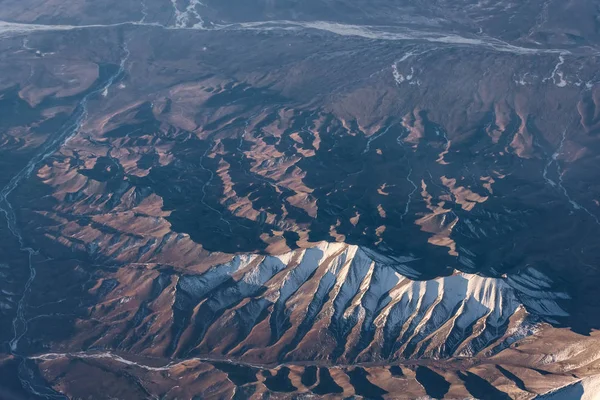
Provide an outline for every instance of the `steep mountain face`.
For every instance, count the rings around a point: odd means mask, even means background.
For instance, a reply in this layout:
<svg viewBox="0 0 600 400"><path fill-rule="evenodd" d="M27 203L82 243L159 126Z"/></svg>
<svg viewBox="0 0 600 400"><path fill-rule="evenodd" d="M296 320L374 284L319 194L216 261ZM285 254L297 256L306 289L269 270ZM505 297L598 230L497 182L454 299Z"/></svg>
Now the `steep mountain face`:
<svg viewBox="0 0 600 400"><path fill-rule="evenodd" d="M392 261L370 250L351 245L324 242L308 249L302 249L276 256L238 255L211 267L183 273L161 265L148 264L124 266L86 286L93 297L88 312L78 317L72 331L62 335L50 330L29 343L30 360L55 389L77 398L85 393L121 398L153 395L177 398L195 396L213 398L278 396L286 399L305 394L333 397L362 396L373 399L383 396L451 398L477 397L486 398L528 398L576 380L572 374L585 374L600 356L584 350L597 346L597 334L587 339L552 327L547 322L567 315L560 304L568 300L567 294L550 290L548 278L534 268L509 278L489 278L459 272L429 281L415 281L398 272L408 270L411 259ZM112 383L109 392L97 392L97 387L78 384L83 375ZM28 326L36 331L47 324L39 325L32 319ZM44 351L45 343L52 342L52 352Z"/></svg>
<svg viewBox="0 0 600 400"><path fill-rule="evenodd" d="M146 277L132 281L130 277L119 277L114 290L105 297L104 306L93 311L91 321L106 321L80 327L91 347L111 347L133 349L140 354L161 354L178 358L205 355L264 363L319 360L344 364L382 360L461 357L496 354L517 340L534 333L538 322L567 315L558 303L569 297L565 293L549 292L544 283L544 276L533 269L511 279L488 278L461 273L428 281L414 281L399 274L404 265L385 264L374 260L357 246L323 243L316 247L275 256L237 256L227 263L218 265L201 274L180 275L162 272L148 284ZM152 286L152 290L144 293L143 286ZM161 324L151 323L158 317ZM123 303L123 291L128 292Z"/></svg>
<svg viewBox="0 0 600 400"><path fill-rule="evenodd" d="M600 223L598 26L594 2L376 1L209 0L81 1L6 0L0 8L0 324L0 396L22 398L300 398L304 396L384 398L533 398L539 396L583 396L592 392L600 369L598 272Z"/></svg>

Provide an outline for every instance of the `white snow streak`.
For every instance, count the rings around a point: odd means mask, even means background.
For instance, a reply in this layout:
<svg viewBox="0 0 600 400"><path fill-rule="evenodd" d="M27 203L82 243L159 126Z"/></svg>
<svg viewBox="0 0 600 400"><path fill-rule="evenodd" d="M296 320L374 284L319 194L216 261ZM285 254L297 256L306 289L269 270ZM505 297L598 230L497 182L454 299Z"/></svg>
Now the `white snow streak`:
<svg viewBox="0 0 600 400"><path fill-rule="evenodd" d="M589 215L594 220L596 224L600 225L600 219L588 209L570 197L570 195L565 186L563 181L564 173L558 160L561 155L564 144L566 138L567 130L565 129L562 134L561 140L557 149L552 155L545 166L542 174L543 178L550 186L558 188L564 195L574 211L582 211ZM552 164L556 164L556 172L558 176L558 182L556 182L548 176L549 170Z"/></svg>
<svg viewBox="0 0 600 400"><path fill-rule="evenodd" d="M175 28L180 28L205 29L205 23L203 19L198 12L197 7L200 6L204 6L204 4L198 0L190 0L186 8L182 11L180 11L177 4L177 0L171 0L174 9L175 17Z"/></svg>
<svg viewBox="0 0 600 400"><path fill-rule="evenodd" d="M561 88L567 86L568 82L564 79L564 72L560 71L560 67L564 64L565 60L564 55L560 54L558 63L555 66L550 77L545 78L541 81L546 82L551 80L556 86Z"/></svg>
<svg viewBox="0 0 600 400"><path fill-rule="evenodd" d="M327 21L301 21L279 20L250 22L231 24L213 24L208 28L206 23L198 12L196 7L204 5L199 0L191 0L183 11L179 10L175 0L171 0L175 16L175 25L171 26L150 22L145 22L145 15L140 21L129 21L111 24L67 25L52 25L21 23L16 23L0 21L0 38L22 35L40 31L64 31L100 28L107 28L130 25L137 26L155 27L173 30L217 30L230 31L234 30L265 31L284 31L310 29L322 31L341 36L360 37L366 39L386 41L420 41L448 45L480 47L492 51L525 55L546 54L570 54L564 49L542 49L517 46L492 37L477 35L470 37L463 36L453 33L437 32L401 27L394 30L390 27L384 26L356 25L339 23Z"/></svg>

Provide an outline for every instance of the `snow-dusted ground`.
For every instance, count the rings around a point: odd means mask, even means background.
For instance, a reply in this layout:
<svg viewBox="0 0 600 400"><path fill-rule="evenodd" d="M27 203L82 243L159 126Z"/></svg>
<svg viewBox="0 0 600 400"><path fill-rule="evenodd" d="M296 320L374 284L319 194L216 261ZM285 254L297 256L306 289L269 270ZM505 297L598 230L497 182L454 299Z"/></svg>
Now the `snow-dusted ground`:
<svg viewBox="0 0 600 400"><path fill-rule="evenodd" d="M529 269L508 278L487 277L456 271L453 275L424 281L416 279L409 265L415 260L409 257L390 258L355 245L321 242L317 247L296 250L279 256L237 256L229 263L214 267L201 275L188 275L180 278L178 289L195 302L186 306L193 307L205 301L215 313L224 316L205 323L223 329L231 318L238 318L254 325L260 312L271 314L273 334L278 341L291 325L302 323L309 330L325 322L338 345L361 352L367 347L382 357L411 356L420 351L438 357L446 357L455 354L466 356L476 354L493 345L492 354L500 351L513 342L535 332L538 319L551 321L568 315L560 303L569 298L566 294L554 291L550 279L537 270ZM303 318L285 322L294 310L294 304L307 304L309 309ZM356 344L350 331L376 335L370 343ZM252 308L239 308L234 305L245 299L253 303ZM229 278L230 286L220 287ZM313 279L319 279L318 290ZM306 332L296 339L301 340Z"/></svg>

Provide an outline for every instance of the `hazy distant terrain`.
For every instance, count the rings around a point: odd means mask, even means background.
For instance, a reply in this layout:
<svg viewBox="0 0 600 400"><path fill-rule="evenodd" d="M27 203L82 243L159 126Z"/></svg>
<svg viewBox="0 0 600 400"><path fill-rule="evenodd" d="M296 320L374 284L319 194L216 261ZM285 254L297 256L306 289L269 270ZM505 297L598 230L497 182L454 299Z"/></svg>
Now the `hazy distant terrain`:
<svg viewBox="0 0 600 400"><path fill-rule="evenodd" d="M511 1L189 0L103 1L3 0L0 10L0 324L0 398L197 399L296 398L479 398L484 399L593 398L600 367L599 235L600 231L600 3L593 1Z"/></svg>

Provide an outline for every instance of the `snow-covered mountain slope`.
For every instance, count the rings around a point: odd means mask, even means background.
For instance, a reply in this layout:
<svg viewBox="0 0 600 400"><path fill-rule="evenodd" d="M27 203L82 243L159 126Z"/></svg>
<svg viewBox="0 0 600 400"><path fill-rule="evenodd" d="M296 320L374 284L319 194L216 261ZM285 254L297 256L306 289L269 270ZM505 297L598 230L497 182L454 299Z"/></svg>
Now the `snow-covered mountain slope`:
<svg viewBox="0 0 600 400"><path fill-rule="evenodd" d="M537 324L547 319L558 319L567 315L560 303L569 297L551 290L548 280L541 272L529 269L508 279L492 278L457 272L453 275L424 281L410 279L399 273L409 267L399 263L384 264L370 252L353 245L321 242L317 247L297 250L278 256L238 255L199 274L150 271L117 275L101 304L93 310L91 321L82 323L87 331L81 333L86 343L98 346L119 347L155 355L159 348L163 355L182 357L209 355L264 363L315 360L343 363L495 354L517 340L535 332Z"/></svg>

